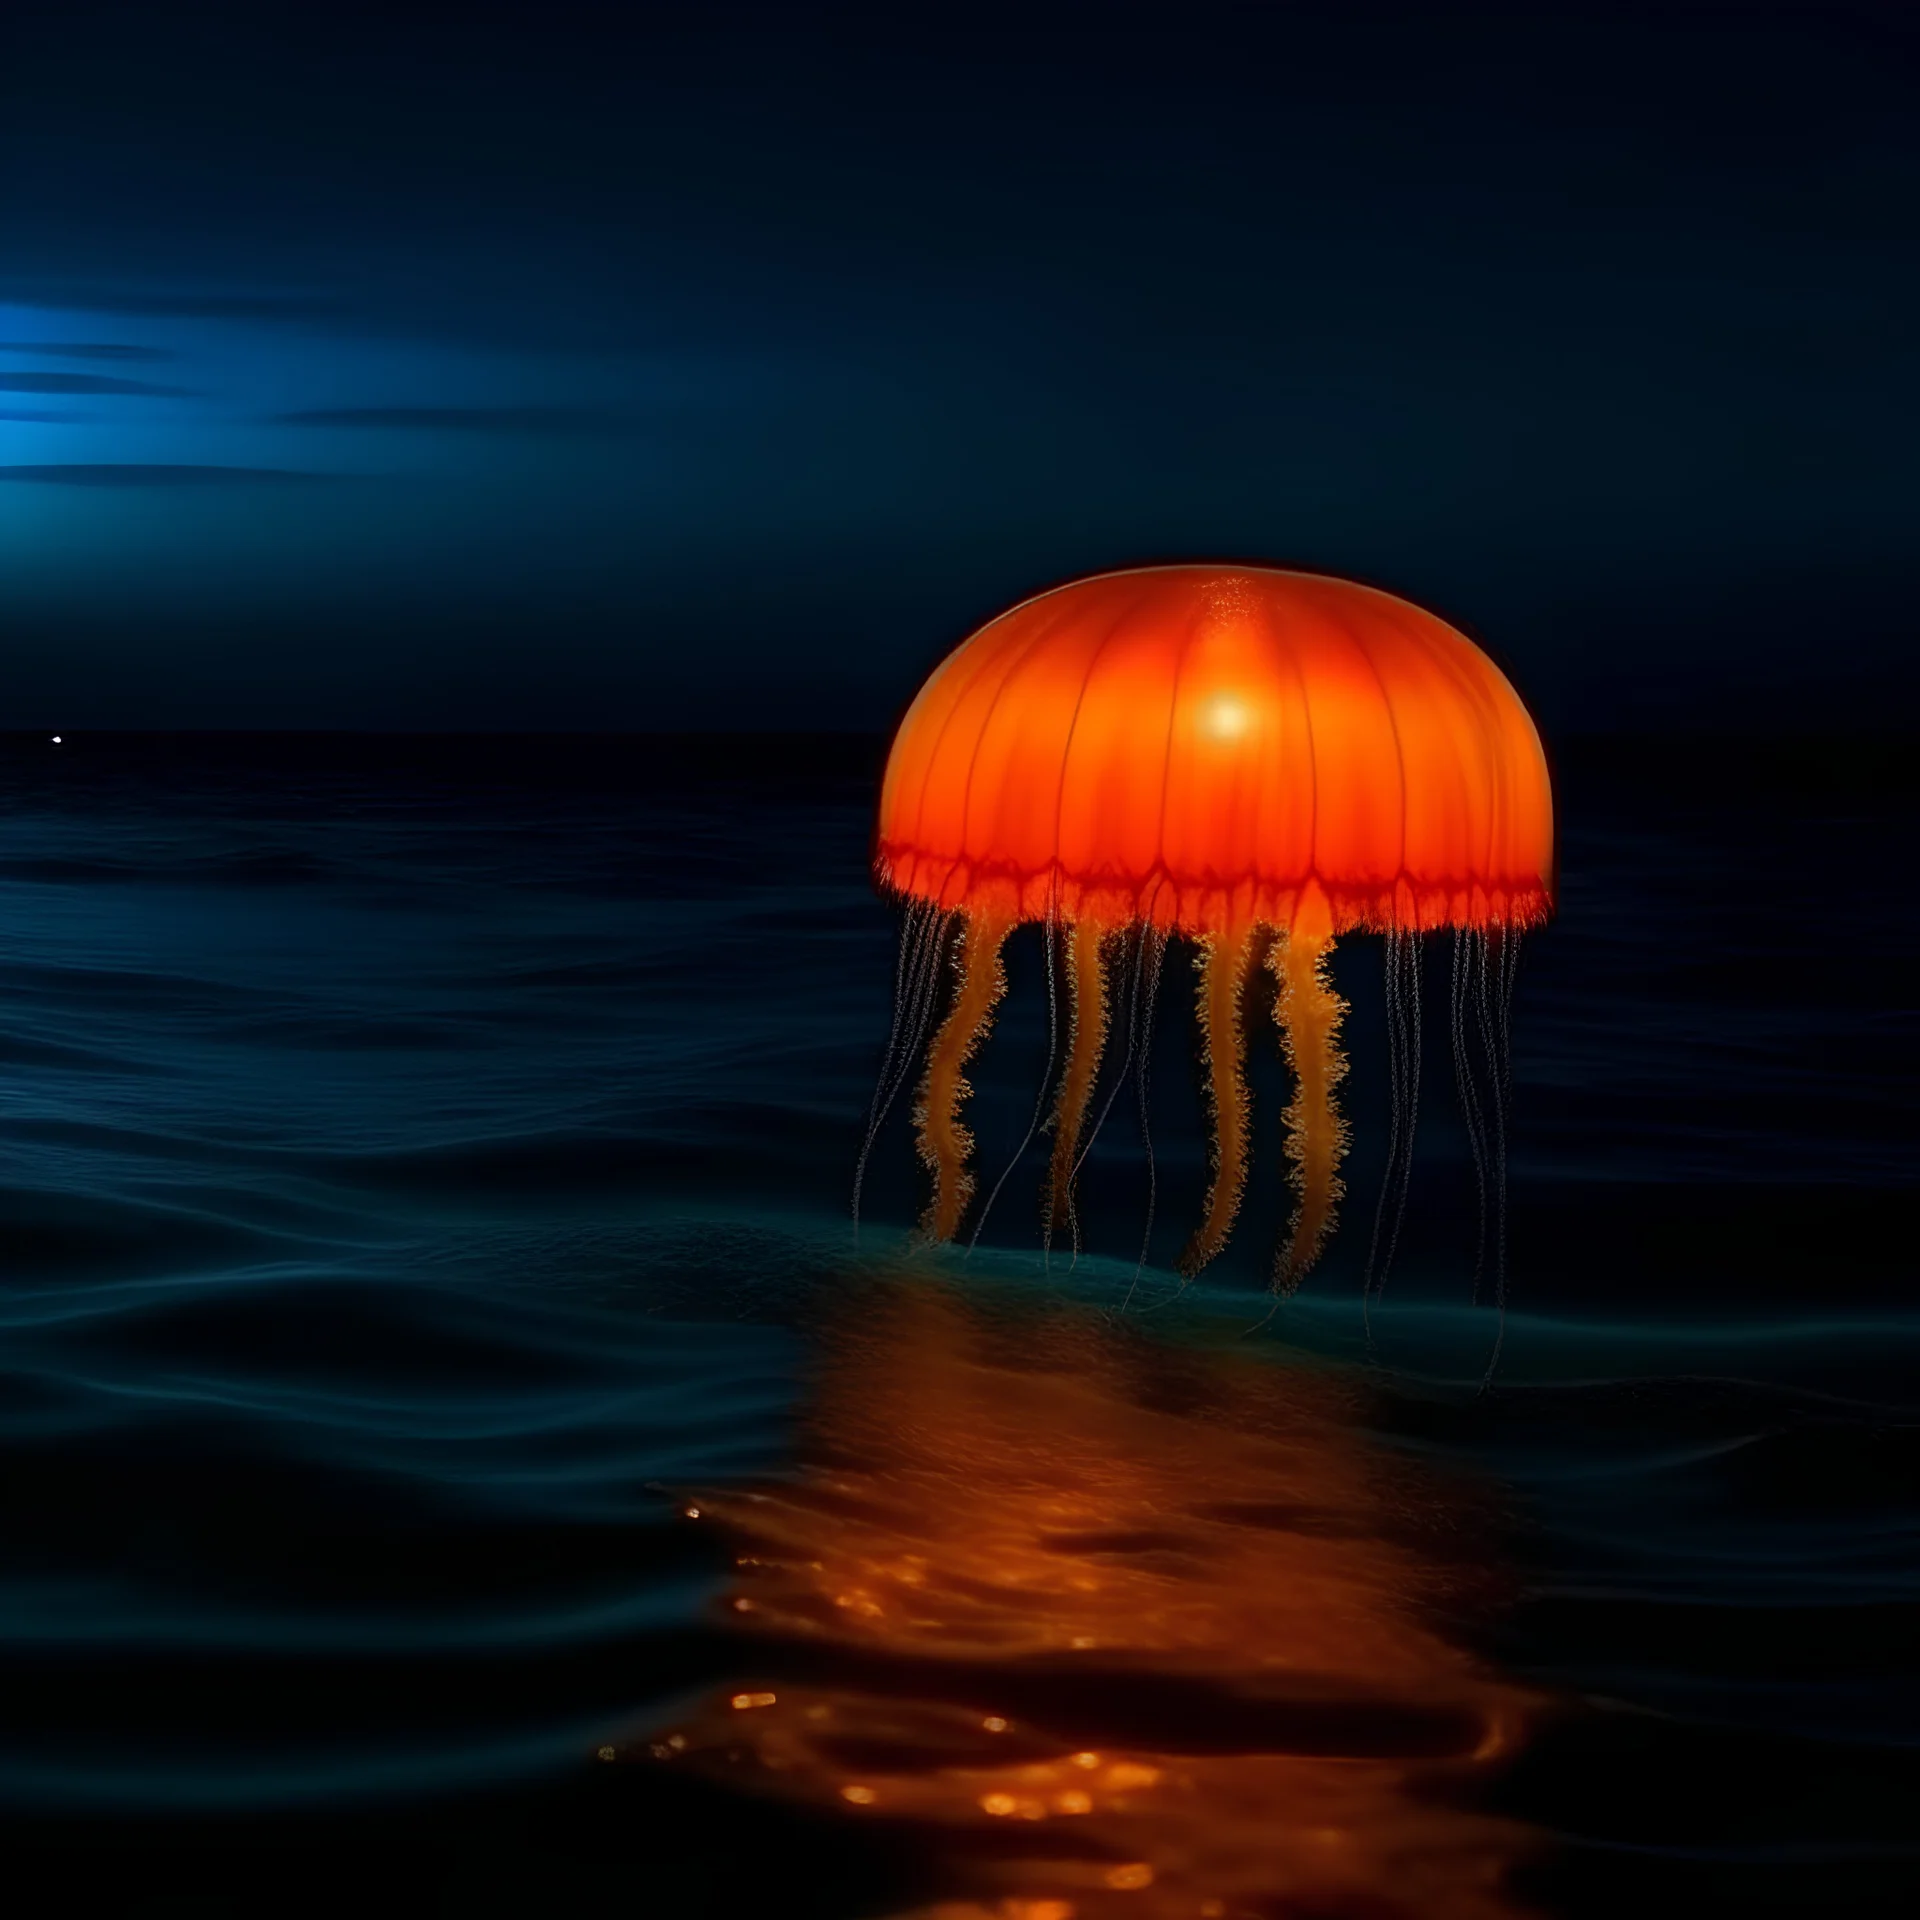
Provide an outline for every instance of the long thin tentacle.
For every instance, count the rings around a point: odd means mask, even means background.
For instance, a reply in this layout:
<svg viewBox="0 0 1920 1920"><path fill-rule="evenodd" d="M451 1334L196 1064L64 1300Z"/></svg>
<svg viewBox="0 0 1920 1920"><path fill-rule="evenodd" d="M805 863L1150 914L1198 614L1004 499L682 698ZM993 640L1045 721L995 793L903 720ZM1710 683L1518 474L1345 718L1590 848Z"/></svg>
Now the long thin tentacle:
<svg viewBox="0 0 1920 1920"><path fill-rule="evenodd" d="M1076 1179L1102 1129L1133 1066L1138 1042L1138 1013L1147 929L1139 928L1125 948L1125 971L1124 994L1127 1009L1124 1051L1118 1069L1111 1075L1106 1097L1081 1143L1074 1167Z"/></svg>
<svg viewBox="0 0 1920 1920"><path fill-rule="evenodd" d="M1142 927L1141 963L1143 988L1139 1002L1137 1094L1138 1113L1147 1171L1147 1204L1138 1262L1121 1310L1129 1306L1147 1263L1157 1202L1157 1178L1149 1116L1150 1075L1154 1021L1168 936L1149 923Z"/></svg>
<svg viewBox="0 0 1920 1920"><path fill-rule="evenodd" d="M852 1197L852 1213L856 1235L858 1230L861 1196L866 1168L888 1104L897 1088L896 1069L908 1008L907 985L917 953L920 931L933 910L918 899L909 899L897 948L894 978L892 1025L872 1096L864 1138L856 1164Z"/></svg>
<svg viewBox="0 0 1920 1920"><path fill-rule="evenodd" d="M1480 1106L1468 1047L1465 1017L1469 984L1469 935L1466 929L1455 927L1451 979L1451 1026L1456 1078L1474 1171L1477 1218L1476 1251L1473 1272L1472 1297L1477 1303L1487 1248L1488 1206L1488 1173Z"/></svg>
<svg viewBox="0 0 1920 1920"><path fill-rule="evenodd" d="M1039 1089L1027 1128L1018 1146L1003 1168L978 1215L968 1241L968 1254L976 1247L999 1195L1038 1132L1053 1087L1054 1071L1059 1049L1059 1027L1055 948L1058 923L1050 914L1042 926L1048 1010L1048 1050Z"/></svg>
<svg viewBox="0 0 1920 1920"><path fill-rule="evenodd" d="M974 1141L959 1119L959 1109L969 1089L962 1070L988 1029L1006 980L1000 954L1010 925L1003 916L967 915L959 958L959 981L950 1011L930 1049L916 1117L921 1158L935 1176L934 1194L922 1222L923 1231L935 1243L952 1239L975 1187L967 1163Z"/></svg>
<svg viewBox="0 0 1920 1920"><path fill-rule="evenodd" d="M1408 1201L1413 1153L1417 1137L1422 1059L1422 937L1416 929L1400 934L1390 976L1397 984L1390 989L1399 1026L1396 1039L1397 1161L1392 1160L1382 1187L1381 1210L1386 1222L1383 1252L1371 1278L1371 1298L1379 1299L1394 1265ZM1370 1313L1362 1303L1370 1332Z"/></svg>
<svg viewBox="0 0 1920 1920"><path fill-rule="evenodd" d="M1318 1257L1333 1228L1344 1187L1338 1172L1350 1132L1335 1103L1335 1090L1347 1071L1337 1034L1345 1003L1332 988L1328 967L1332 949L1331 936L1315 937L1296 931L1276 942L1269 959L1282 988L1275 1008L1295 1082L1295 1094L1286 1111L1287 1150L1298 1204L1287 1244L1275 1268L1274 1286L1282 1294L1293 1292Z"/></svg>
<svg viewBox="0 0 1920 1920"><path fill-rule="evenodd" d="M1518 927L1507 927L1501 936L1497 1010L1503 1074L1502 1085L1509 1115L1512 1110L1512 1041L1513 1007L1518 975L1522 936Z"/></svg>
<svg viewBox="0 0 1920 1920"><path fill-rule="evenodd" d="M1105 974L1102 953L1105 929L1083 922L1073 925L1069 935L1070 1012L1068 1060L1052 1122L1054 1137L1046 1199L1047 1239L1064 1226L1070 1231L1075 1259L1079 1252L1079 1232L1073 1192L1081 1136L1105 1045L1108 1021Z"/></svg>
<svg viewBox="0 0 1920 1920"><path fill-rule="evenodd" d="M916 977L911 984L908 1026L893 1087L888 1096L888 1107L918 1070L924 1045L940 995L940 984L946 963L962 924L962 915L952 911L938 911L930 918L921 955L916 965Z"/></svg>
<svg viewBox="0 0 1920 1920"><path fill-rule="evenodd" d="M1498 1025L1490 983L1490 937L1481 932L1470 950L1481 1039L1489 1061L1488 1137L1493 1178L1492 1256L1496 1307L1502 1317L1502 1333L1506 1300L1506 1223L1507 1195L1504 1037Z"/></svg>
<svg viewBox="0 0 1920 1920"><path fill-rule="evenodd" d="M900 1091L914 1070L932 1010L939 958L953 923L953 916L929 905L916 916L911 909L903 933L895 996L895 1029L876 1089L863 1146L856 1165L852 1202L854 1226L857 1236L864 1179L873 1147Z"/></svg>
<svg viewBox="0 0 1920 1920"><path fill-rule="evenodd" d="M1481 1043L1488 1060L1489 1093L1486 1108L1486 1126L1493 1183L1494 1215L1492 1226L1492 1248L1497 1300L1505 1300L1505 1227L1506 1049L1493 989L1495 966L1504 967L1504 959L1496 959L1491 932L1477 933L1471 955L1474 966L1474 983Z"/></svg>
<svg viewBox="0 0 1920 1920"><path fill-rule="evenodd" d="M1253 959L1253 930L1246 929L1231 937L1209 936L1201 942L1198 997L1213 1127L1212 1178L1205 1217L1180 1257L1177 1270L1189 1280L1220 1252L1228 1239L1242 1196L1246 1174L1249 1105L1244 1076L1245 1041L1240 1018L1242 1002Z"/></svg>
<svg viewBox="0 0 1920 1920"><path fill-rule="evenodd" d="M869 1114L870 1127L878 1112L885 1089L893 1074L906 1013L908 980L917 952L918 936L923 926L934 916L935 910L930 903L914 898L909 898L897 947L893 992L893 1019Z"/></svg>
<svg viewBox="0 0 1920 1920"><path fill-rule="evenodd" d="M1401 995L1401 932L1390 928L1383 939L1390 1101L1389 1130L1385 1164L1362 1281L1363 1309L1370 1302L1377 1272L1383 1284L1385 1275L1378 1262L1385 1224L1397 1182L1406 1098L1406 1025Z"/></svg>
<svg viewBox="0 0 1920 1920"><path fill-rule="evenodd" d="M1498 1325L1481 1390L1490 1388L1504 1342L1507 1281L1507 1210L1508 1206L1507 1139L1512 1110L1512 1009L1519 964L1520 929L1508 926L1501 933L1493 1026L1497 1052L1492 1067L1500 1098L1496 1144L1497 1199L1497 1291Z"/></svg>
<svg viewBox="0 0 1920 1920"><path fill-rule="evenodd" d="M1403 1080L1406 1092L1406 1110L1401 1148L1401 1162L1390 1236L1378 1284L1382 1287L1394 1261L1407 1206L1413 1154L1418 1124L1422 1058L1423 943L1421 934L1416 929L1406 934L1402 952L1403 970L1402 1005L1406 1044Z"/></svg>

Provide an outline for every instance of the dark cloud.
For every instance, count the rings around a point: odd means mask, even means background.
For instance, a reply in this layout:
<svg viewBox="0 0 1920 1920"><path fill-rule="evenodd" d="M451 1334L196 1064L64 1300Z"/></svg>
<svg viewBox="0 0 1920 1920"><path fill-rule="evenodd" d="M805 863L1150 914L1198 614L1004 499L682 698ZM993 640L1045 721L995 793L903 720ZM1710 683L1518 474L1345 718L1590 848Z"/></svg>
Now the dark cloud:
<svg viewBox="0 0 1920 1920"><path fill-rule="evenodd" d="M108 463L104 464L63 463L26 465L0 465L0 480L93 488L194 487L227 485L300 483L326 480L341 477L294 470L210 465Z"/></svg>
<svg viewBox="0 0 1920 1920"><path fill-rule="evenodd" d="M36 342L0 342L0 352L26 356L120 362L158 362L178 357L169 350L141 345L114 343Z"/></svg>
<svg viewBox="0 0 1920 1920"><path fill-rule="evenodd" d="M282 424L373 430L413 430L565 436L617 433L627 430L629 423L618 414L582 408L526 406L470 407L381 407L308 409L273 416Z"/></svg>
<svg viewBox="0 0 1920 1920"><path fill-rule="evenodd" d="M326 296L193 294L90 287L24 288L0 284L0 300L12 305L44 310L79 311L135 317L297 322L338 318L345 310L340 302Z"/></svg>
<svg viewBox="0 0 1920 1920"><path fill-rule="evenodd" d="M24 372L20 373L0 373L0 392L75 395L135 395L153 397L184 397L190 390L107 376L52 372Z"/></svg>

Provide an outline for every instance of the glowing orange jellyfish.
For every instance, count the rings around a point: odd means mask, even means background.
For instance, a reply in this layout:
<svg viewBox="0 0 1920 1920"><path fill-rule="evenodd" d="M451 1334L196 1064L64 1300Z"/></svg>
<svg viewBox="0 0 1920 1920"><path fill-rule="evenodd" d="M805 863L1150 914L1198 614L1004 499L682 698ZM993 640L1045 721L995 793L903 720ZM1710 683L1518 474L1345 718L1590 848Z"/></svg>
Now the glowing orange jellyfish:
<svg viewBox="0 0 1920 1920"><path fill-rule="evenodd" d="M1504 1199L1505 1042L1518 933L1551 913L1554 881L1553 802L1540 738L1511 684L1484 653L1443 621L1389 594L1334 578L1262 568L1183 564L1107 574L1068 584L1019 605L971 635L930 677L897 731L885 773L874 854L879 883L908 902L893 1039L867 1143L911 1065L937 996L942 954L958 952L950 1006L928 1051L915 1119L934 1190L922 1226L934 1241L955 1236L974 1192L962 1075L1003 991L1002 944L1017 923L1045 922L1050 975L1061 928L1070 998L1065 1066L1053 1100L1046 1229L1077 1228L1072 1193L1109 1024L1108 967L1125 965L1128 1060L1141 1045L1169 935L1195 939L1214 1138L1206 1212L1178 1264L1190 1277L1226 1244L1244 1187L1249 1119L1239 1011L1252 971L1264 960L1278 978L1276 1013L1296 1087L1285 1117L1297 1206L1274 1281L1289 1290L1315 1261L1335 1221L1347 1129L1333 1098L1346 1066L1336 1040L1344 1007L1326 971L1334 936L1358 928L1385 934L1394 1103L1386 1192L1404 1193L1418 1075L1420 935L1454 928L1452 1035L1480 1186L1484 1252L1489 1160ZM1477 1073L1467 1055L1476 1029L1489 1057Z"/></svg>

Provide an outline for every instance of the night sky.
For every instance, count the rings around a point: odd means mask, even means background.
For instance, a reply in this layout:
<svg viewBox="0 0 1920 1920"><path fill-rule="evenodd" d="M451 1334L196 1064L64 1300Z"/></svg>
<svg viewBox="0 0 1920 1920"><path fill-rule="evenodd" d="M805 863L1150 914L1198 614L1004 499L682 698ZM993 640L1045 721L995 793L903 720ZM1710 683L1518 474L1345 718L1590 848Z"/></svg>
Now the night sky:
<svg viewBox="0 0 1920 1920"><path fill-rule="evenodd" d="M1075 573L1159 559L1237 557L1350 573L1432 605L1501 657L1550 727L1906 724L1920 504L1920 37L1907 8L1706 8L1113 13L635 10L100 7L7 7L0 29L0 632L11 726L577 727L885 726L945 649L1006 604Z"/></svg>

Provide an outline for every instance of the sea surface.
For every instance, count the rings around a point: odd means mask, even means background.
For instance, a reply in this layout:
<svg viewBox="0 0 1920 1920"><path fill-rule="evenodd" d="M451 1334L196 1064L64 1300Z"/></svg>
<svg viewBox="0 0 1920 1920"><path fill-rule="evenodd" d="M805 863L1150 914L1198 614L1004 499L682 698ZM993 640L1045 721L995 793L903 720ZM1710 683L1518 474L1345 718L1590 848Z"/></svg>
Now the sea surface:
<svg viewBox="0 0 1920 1920"><path fill-rule="evenodd" d="M1255 1034L1255 1179L1230 1254L1185 1289L1171 1273L1206 1172L1187 956L1170 956L1150 1057L1151 1172L1132 1086L1116 1100L1082 1174L1080 1247L1040 1244L1041 1139L1015 1166L973 1251L919 1247L909 1086L880 1129L854 1227L851 1186L889 1033L899 921L866 872L881 743L863 738L30 737L0 742L0 1817L14 1875L61 1887L60 1911L757 1914L1066 1920L1615 1913L1634 1900L1722 1911L1913 1912L1920 1893L1920 1313L1912 1203L1920 1125L1912 768L1885 742L1635 738L1558 742L1562 910L1523 955L1515 1009L1504 1316L1452 1083L1446 940L1429 941L1419 1143L1398 1259L1369 1315L1359 1297L1389 1125L1379 940L1344 943L1354 1141L1343 1232L1299 1296L1276 1306L1265 1285L1285 1215L1278 1047ZM1048 1048L1043 948L1025 929L970 1109L990 1183L1028 1128Z"/></svg>

